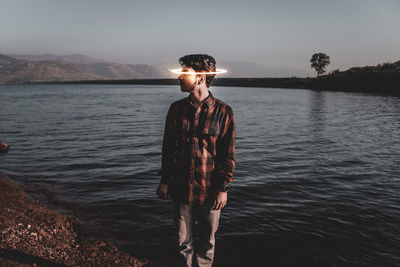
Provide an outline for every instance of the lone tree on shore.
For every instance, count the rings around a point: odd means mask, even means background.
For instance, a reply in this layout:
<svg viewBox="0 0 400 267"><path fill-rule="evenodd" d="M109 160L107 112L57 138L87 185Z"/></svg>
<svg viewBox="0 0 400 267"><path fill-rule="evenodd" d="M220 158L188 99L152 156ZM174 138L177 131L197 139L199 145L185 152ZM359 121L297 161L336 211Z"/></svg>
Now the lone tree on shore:
<svg viewBox="0 0 400 267"><path fill-rule="evenodd" d="M325 67L330 64L330 57L324 53L315 53L314 55L313 53L311 60L310 59L311 65L311 67L315 69L318 75L325 73Z"/></svg>

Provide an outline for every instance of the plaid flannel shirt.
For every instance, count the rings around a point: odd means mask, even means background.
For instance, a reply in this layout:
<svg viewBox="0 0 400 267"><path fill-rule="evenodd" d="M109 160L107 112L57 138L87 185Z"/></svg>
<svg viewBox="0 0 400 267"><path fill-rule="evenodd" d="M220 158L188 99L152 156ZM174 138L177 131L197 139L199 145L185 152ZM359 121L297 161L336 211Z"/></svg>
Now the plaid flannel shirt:
<svg viewBox="0 0 400 267"><path fill-rule="evenodd" d="M190 204L199 203L203 203L216 189L233 181L233 173L235 166L235 121L233 111L231 107L222 101L214 97L209 90L209 96L201 102L197 110L194 106L189 96L171 104L167 114L162 147L162 158L160 174L161 178L160 182L164 184L168 184L168 194L174 199Z"/></svg>

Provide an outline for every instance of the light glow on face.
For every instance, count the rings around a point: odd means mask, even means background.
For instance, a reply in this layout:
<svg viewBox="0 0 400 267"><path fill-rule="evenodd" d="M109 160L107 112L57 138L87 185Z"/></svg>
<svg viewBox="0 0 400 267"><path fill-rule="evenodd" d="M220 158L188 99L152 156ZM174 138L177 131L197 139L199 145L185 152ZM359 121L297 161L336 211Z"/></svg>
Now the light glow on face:
<svg viewBox="0 0 400 267"><path fill-rule="evenodd" d="M202 72L188 71L184 71L180 68L181 69L169 69L169 71L178 74L189 74L193 75L200 74L218 74L227 73L227 70L223 69L216 69L216 71L212 72Z"/></svg>

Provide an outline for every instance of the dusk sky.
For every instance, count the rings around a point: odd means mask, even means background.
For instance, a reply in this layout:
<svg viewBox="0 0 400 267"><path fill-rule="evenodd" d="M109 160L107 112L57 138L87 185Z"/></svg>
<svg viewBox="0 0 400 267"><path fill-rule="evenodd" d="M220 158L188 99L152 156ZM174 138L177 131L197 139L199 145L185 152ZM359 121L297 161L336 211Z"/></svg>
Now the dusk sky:
<svg viewBox="0 0 400 267"><path fill-rule="evenodd" d="M148 1L120 0L116 1L92 0L81 1L73 0L66 1L52 0L2 0L0 10L0 54L41 54L48 53L62 55L77 53L100 58L114 62L156 64L160 62L170 62L175 65L178 57L191 53L207 53L222 61L247 61L270 67L285 67L301 69L310 69L309 59L314 52L326 52L331 58L331 65L328 70L337 68L344 70L353 66L377 65L378 63L400 61L400 0L349 0L327 1L320 0L294 1L189 1Z"/></svg>

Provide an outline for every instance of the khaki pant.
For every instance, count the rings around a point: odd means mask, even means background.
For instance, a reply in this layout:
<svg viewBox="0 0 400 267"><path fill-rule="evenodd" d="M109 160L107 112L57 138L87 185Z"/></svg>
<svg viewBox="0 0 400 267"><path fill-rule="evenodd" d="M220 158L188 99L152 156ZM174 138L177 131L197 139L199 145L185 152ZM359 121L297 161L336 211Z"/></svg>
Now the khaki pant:
<svg viewBox="0 0 400 267"><path fill-rule="evenodd" d="M198 264L200 267L207 266L212 266L214 257L215 243L215 234L218 228L221 209L217 210L211 210L209 204L188 206L190 205L182 203L177 201L173 201L173 218L178 230L178 250L181 256L182 265L185 266L191 267L193 256L195 256ZM196 218L198 228L199 240L198 247L194 247L193 236L192 235Z"/></svg>

